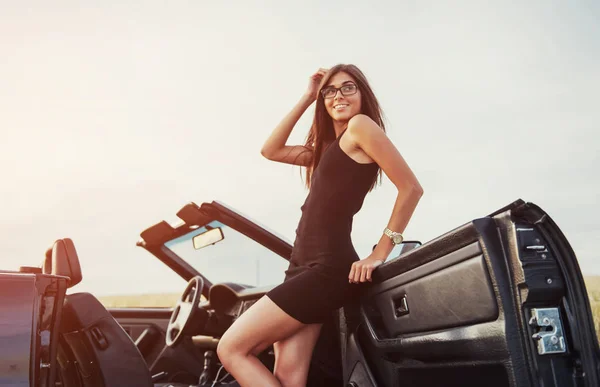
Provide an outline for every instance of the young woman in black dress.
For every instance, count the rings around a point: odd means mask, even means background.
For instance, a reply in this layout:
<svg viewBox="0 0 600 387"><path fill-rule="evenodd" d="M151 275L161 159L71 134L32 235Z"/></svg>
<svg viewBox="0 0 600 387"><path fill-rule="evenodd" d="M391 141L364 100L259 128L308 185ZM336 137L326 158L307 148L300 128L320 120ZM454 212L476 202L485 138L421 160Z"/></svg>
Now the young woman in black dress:
<svg viewBox="0 0 600 387"><path fill-rule="evenodd" d="M220 340L217 351L224 366L242 386L305 386L312 353L324 319L330 313L358 295L359 284L371 280L371 271L384 262L394 246L402 241L402 233L407 225L424 191L405 161L386 135L380 107L363 73L355 65L338 65L330 69L320 69L310 77L309 87L298 103L274 130L263 146L262 155L271 160L306 167L306 178L310 191L302 208L302 216L298 226L292 254L284 282L269 292L237 319ZM361 208L365 196L374 186L382 170L398 189L398 195L389 221L376 247L369 256L360 260L350 240L353 216ZM315 117L305 145L285 145L293 128L306 109L316 100ZM276 362L273 375L255 356L270 346L274 346Z"/></svg>

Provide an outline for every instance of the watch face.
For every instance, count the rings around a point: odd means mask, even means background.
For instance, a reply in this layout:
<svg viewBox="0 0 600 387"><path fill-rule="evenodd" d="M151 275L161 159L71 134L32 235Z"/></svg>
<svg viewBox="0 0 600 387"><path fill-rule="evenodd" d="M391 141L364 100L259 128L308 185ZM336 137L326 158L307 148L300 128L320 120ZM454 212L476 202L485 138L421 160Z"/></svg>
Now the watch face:
<svg viewBox="0 0 600 387"><path fill-rule="evenodd" d="M394 235L392 239L393 239L394 244L398 244L402 243L402 236L400 235Z"/></svg>

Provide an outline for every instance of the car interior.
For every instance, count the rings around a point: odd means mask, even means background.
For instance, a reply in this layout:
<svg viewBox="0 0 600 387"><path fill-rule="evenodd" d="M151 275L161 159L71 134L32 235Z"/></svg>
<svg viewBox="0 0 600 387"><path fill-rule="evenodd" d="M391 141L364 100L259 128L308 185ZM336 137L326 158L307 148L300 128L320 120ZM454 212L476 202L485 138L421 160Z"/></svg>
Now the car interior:
<svg viewBox="0 0 600 387"><path fill-rule="evenodd" d="M164 374L151 375L150 370L135 342L100 302L90 293L73 293L65 296L60 327L60 342L58 354L59 378L63 385L100 386L170 386L177 387L191 385L188 383L178 383L174 382L162 383L158 382ZM56 241L47 254L42 269L44 273L71 278L67 286L71 287L83 280L77 252L71 239L65 238Z"/></svg>
<svg viewBox="0 0 600 387"><path fill-rule="evenodd" d="M499 386L597 386L598 345L586 291L574 253L563 234L546 213L533 204L518 201L489 216L471 221L380 266L373 274L373 282L360 299L335 312L324 326L313 355L307 386ZM57 353L56 380L64 386L237 386L236 382L221 366L216 353L218 340L232 322L269 290L230 283L207 285L201 276L192 277L173 309L123 310L106 308L90 293L78 293L61 296L61 289L74 286L83 279L74 243L66 238L56 241L46 254L41 271L59 280L52 301L57 306L45 326L58 328L39 357L50 359L43 371L53 381L51 353ZM273 350L269 348L258 357L269 369L273 367ZM208 288L208 301L199 296Z"/></svg>
<svg viewBox="0 0 600 387"><path fill-rule="evenodd" d="M57 380L65 386L171 386L175 387L188 386L239 385L222 369L219 376L213 371L220 366L216 353L217 340L212 334L218 337L231 324L233 315L240 314L265 293L265 289L256 291L237 284L217 284L212 287L209 298L219 307L209 312L205 310L207 303L200 305L198 293L203 286L201 278L196 277L185 290L182 299L175 309L189 302L196 314L190 313L180 325L176 324L177 318L171 319L164 333L167 345L154 363L154 375L142 352L144 334L135 341L106 308L91 293L75 293L66 295L61 310L60 336L57 354ZM83 278L76 249L71 239L65 238L56 241L47 252L42 268L43 273L69 278L68 287L76 286ZM312 385L335 385L341 383L336 372L331 370L331 363L341 367L341 357L332 362L325 356L321 358L321 367L314 367L311 375ZM339 341L330 339L331 329L327 328L319 346L330 351ZM173 369L172 364L187 355L188 367L196 369L186 372L181 369ZM260 356L265 364L272 368L274 361L273 353L271 349ZM171 365L169 372L159 370L161 365ZM187 336L197 331L200 326L203 335ZM196 354L196 361L188 359L191 352ZM176 316L180 319L184 314L180 309ZM203 356L199 362L198 352ZM187 321L189 327L183 327ZM340 356L339 347L336 355Z"/></svg>

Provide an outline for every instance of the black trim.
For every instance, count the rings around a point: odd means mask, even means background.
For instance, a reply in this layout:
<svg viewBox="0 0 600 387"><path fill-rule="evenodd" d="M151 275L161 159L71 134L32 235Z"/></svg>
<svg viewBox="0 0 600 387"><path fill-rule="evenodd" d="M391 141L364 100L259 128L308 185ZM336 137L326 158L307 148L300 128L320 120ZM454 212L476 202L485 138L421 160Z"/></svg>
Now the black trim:
<svg viewBox="0 0 600 387"><path fill-rule="evenodd" d="M493 217L502 213L506 212L510 210L513 210L521 206L526 203L521 199L518 199L513 202L495 211L487 216L488 217Z"/></svg>
<svg viewBox="0 0 600 387"><path fill-rule="evenodd" d="M413 269L435 260L452 252L477 241L477 233L472 223L467 223L439 237L428 242L421 246L409 251L397 258L381 265L372 273L373 283L379 283Z"/></svg>
<svg viewBox="0 0 600 387"><path fill-rule="evenodd" d="M500 296L498 300L501 304L502 316L505 322L504 327L504 337L510 356L511 370L515 378L516 385L529 386L532 382L529 372L531 361L524 343L528 340L527 333L520 318L520 307L517 303L516 287L513 282L508 263L508 259L500 237L496 223L493 218L483 218L472 221L478 232L483 253L491 270L496 292ZM521 338L515 341L517 337Z"/></svg>

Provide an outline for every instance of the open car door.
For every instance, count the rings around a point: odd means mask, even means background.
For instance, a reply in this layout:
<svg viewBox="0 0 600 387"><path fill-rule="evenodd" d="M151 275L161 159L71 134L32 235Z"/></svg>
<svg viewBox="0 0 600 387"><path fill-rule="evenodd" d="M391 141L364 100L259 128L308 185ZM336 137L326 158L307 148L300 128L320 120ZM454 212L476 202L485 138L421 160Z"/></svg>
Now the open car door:
<svg viewBox="0 0 600 387"><path fill-rule="evenodd" d="M355 308L347 309L342 319L342 341L344 380L346 386L551 386L599 386L598 367L598 343L594 329L591 310L583 279L574 253L564 235L548 215L536 205L519 200L489 216L472 221L424 245L382 265L373 273L373 284Z"/></svg>

